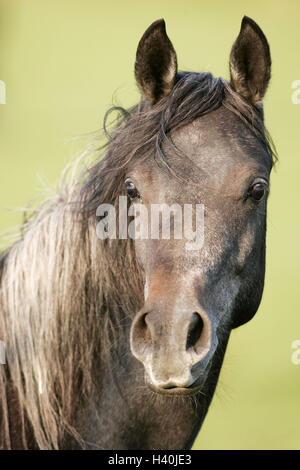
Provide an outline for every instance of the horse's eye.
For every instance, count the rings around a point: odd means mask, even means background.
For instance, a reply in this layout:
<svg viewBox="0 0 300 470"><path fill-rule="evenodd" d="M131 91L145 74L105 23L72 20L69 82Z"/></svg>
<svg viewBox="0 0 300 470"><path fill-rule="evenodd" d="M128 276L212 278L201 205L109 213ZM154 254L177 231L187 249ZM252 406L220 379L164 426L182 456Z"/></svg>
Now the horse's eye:
<svg viewBox="0 0 300 470"><path fill-rule="evenodd" d="M264 183L260 182L251 186L248 193L251 198L256 201L260 201L264 196L266 192L266 186Z"/></svg>
<svg viewBox="0 0 300 470"><path fill-rule="evenodd" d="M136 187L132 181L128 180L126 182L125 180L125 185L127 192L128 195L131 200L135 200L141 197Z"/></svg>

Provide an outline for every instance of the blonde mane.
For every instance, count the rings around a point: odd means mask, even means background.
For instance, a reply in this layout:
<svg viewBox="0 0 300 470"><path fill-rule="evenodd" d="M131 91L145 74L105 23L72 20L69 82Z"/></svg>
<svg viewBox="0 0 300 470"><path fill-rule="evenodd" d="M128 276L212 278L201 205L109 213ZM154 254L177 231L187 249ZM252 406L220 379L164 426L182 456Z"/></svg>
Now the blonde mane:
<svg viewBox="0 0 300 470"><path fill-rule="evenodd" d="M23 227L21 239L6 253L1 279L0 300L0 336L6 347L6 365L0 365L0 388L1 392L0 415L0 448L11 448L12 424L16 416L11 416L10 406L14 406L19 428L20 446L28 447L27 433L31 431L39 449L58 449L66 433L71 434L84 448L84 443L73 426L74 416L78 406L91 396L92 392L95 362L99 361L100 355L109 351L112 335L116 330L117 313L121 305L126 309L126 300L129 296L128 282L120 277L120 261L125 258L130 261L129 244L123 242L123 246L112 263L109 245L97 239L95 218L84 218L75 211L80 197L79 185L73 174L71 182L61 188L60 194L51 198L35 211ZM78 161L70 169L76 174L74 168L78 166ZM82 164L85 160L80 158Z"/></svg>

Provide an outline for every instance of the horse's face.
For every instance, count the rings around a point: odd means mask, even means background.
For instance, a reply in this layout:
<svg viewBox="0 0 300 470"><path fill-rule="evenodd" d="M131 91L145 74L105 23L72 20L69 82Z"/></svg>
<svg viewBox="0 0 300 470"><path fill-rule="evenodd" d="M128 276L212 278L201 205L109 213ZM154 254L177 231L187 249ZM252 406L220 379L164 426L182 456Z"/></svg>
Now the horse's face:
<svg viewBox="0 0 300 470"><path fill-rule="evenodd" d="M131 331L131 349L135 357L144 364L147 384L157 392L169 394L193 394L203 387L216 361L224 355L224 348L232 328L248 321L255 313L259 305L263 289L265 261L265 215L271 165L267 151L242 120L223 106L173 133L171 137L178 151L166 150L166 156L179 179L157 165L154 159L136 163L127 174L126 184L130 196L147 208L149 216L149 227L154 216L153 205L162 204L181 210L182 218L174 213L171 217L171 233L169 239L162 239L162 219L159 225L159 239L153 239L150 228L148 238L135 240L136 254L144 273L145 287L145 303L134 319ZM250 22L244 20L240 35L233 48L231 59L232 86L255 105L260 101L267 85L270 61L262 33ZM147 100L153 103L169 92L175 82L176 56L168 41L162 23L157 21L145 34L138 48L136 71L138 82ZM166 82L152 83L157 72L142 74L139 68L148 66L140 64L141 53L147 62L147 49L152 38L156 46L160 39L162 51L160 65ZM186 204L193 208L194 227L202 223L204 237L191 243L183 229L181 237L175 237L176 225L182 220L182 229L189 214L183 210ZM241 62L243 68L246 61L241 60L240 54L246 54L248 62L247 70L236 69ZM257 74L254 73L251 57L259 64ZM250 54L251 48L255 48L256 54Z"/></svg>

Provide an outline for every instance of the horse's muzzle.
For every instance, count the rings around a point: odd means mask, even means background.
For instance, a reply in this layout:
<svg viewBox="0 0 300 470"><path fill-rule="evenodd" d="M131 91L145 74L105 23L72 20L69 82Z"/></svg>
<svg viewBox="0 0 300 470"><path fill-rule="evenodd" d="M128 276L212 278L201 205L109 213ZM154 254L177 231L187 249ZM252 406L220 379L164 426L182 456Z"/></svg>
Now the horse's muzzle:
<svg viewBox="0 0 300 470"><path fill-rule="evenodd" d="M203 387L210 361L216 348L217 342L213 326L207 314L197 306L186 306L178 311L175 307L169 310L161 304L147 303L136 316L132 324L130 341L132 353L145 366L145 380L148 386L155 392L171 395L187 395L196 393Z"/></svg>

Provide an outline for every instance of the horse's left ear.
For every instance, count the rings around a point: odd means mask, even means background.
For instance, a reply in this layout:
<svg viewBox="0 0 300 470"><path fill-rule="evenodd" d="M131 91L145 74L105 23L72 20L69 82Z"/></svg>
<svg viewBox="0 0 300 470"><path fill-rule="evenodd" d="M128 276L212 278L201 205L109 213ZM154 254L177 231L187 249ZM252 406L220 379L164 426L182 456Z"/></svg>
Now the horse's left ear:
<svg viewBox="0 0 300 470"><path fill-rule="evenodd" d="M135 75L137 83L145 100L153 104L157 102L162 98L170 93L175 83L177 72L177 60L174 48L166 33L165 24L164 20L160 19L151 24L142 37L139 43L137 50L135 68Z"/></svg>
<svg viewBox="0 0 300 470"><path fill-rule="evenodd" d="M240 33L232 48L230 58L230 63L231 85L235 90L255 106L259 106L266 91L270 79L271 61L269 45L264 34L258 25L251 19L245 16L242 21Z"/></svg>

